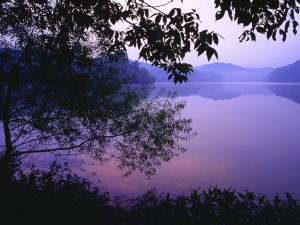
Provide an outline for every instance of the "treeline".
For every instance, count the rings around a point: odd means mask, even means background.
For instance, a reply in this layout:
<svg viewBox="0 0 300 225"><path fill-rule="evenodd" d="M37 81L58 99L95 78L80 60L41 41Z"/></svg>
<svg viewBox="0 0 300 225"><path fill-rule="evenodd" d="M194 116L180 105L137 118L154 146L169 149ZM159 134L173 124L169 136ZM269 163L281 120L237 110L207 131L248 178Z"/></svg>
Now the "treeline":
<svg viewBox="0 0 300 225"><path fill-rule="evenodd" d="M115 57L105 56L94 58L86 59L85 64L86 68L82 69L79 65L76 65L76 62L73 62L71 71L66 72L67 70L67 66L65 66L65 75L70 76L67 78L71 79L72 75L79 76L86 75L91 72L90 76L102 74L102 76L107 76L107 74L113 74L114 79L119 79L119 81L128 84L153 84L156 80L146 68L140 67L140 63L137 61L132 61L128 59L127 55L119 55ZM49 76L48 72L51 70L51 66L47 65L46 66L41 62L43 57L46 58L43 54L38 54L28 53L26 57L33 58L35 68L33 70L32 65L26 65L20 72L20 76L25 77L31 76L31 79L40 79L44 72ZM23 53L17 50L13 49L6 49L0 47L0 78L5 79L11 68L15 62ZM60 76L57 73L56 76ZM112 79L111 77L108 78Z"/></svg>
<svg viewBox="0 0 300 225"><path fill-rule="evenodd" d="M105 69L105 71L101 71L106 75L113 72L116 77L122 82L128 84L153 84L156 80L156 79L149 71L149 70L141 66L142 64L136 60L137 61L133 61L129 59L128 59L127 55L121 55L114 58L109 58L106 56L101 57L103 58L99 58L93 59L94 67L106 68Z"/></svg>
<svg viewBox="0 0 300 225"><path fill-rule="evenodd" d="M134 84L152 84L154 83L156 79L152 76L148 70L142 67L140 67L140 65L138 61L133 61L131 62L126 60L124 66L123 64L124 67L122 71L122 76L123 74L124 78L127 78L129 83Z"/></svg>
<svg viewBox="0 0 300 225"><path fill-rule="evenodd" d="M269 76L269 81L276 82L300 82L300 60L297 61L289 65L282 67L280 67L271 72Z"/></svg>
<svg viewBox="0 0 300 225"><path fill-rule="evenodd" d="M204 190L194 190L189 195L171 196L167 194L160 194L152 189L140 197L131 199L124 197L111 197L108 192L101 191L86 180L75 175L66 167L53 163L48 171L31 168L31 172L26 174L21 171L17 171L9 186L1 191L1 225L27 224L64 225L68 224L89 225L103 224L118 225L128 224L132 225L169 224L211 225L216 224L228 225L237 224L257 225L261 224L280 225L295 225L300 224L300 204L291 195L287 194L285 199L276 196L272 199L262 195L249 192L239 193L231 189L227 190L214 187Z"/></svg>

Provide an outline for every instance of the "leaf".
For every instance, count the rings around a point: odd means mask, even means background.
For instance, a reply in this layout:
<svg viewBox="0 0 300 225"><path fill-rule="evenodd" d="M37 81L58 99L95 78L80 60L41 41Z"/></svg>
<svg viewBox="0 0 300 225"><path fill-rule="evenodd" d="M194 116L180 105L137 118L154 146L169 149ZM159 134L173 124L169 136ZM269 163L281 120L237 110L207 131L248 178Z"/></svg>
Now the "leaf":
<svg viewBox="0 0 300 225"><path fill-rule="evenodd" d="M290 16L292 20L295 20L294 11L295 10L291 10L291 12Z"/></svg>
<svg viewBox="0 0 300 225"><path fill-rule="evenodd" d="M190 41L187 41L183 49L184 49L184 52L189 52L190 50Z"/></svg>
<svg viewBox="0 0 300 225"><path fill-rule="evenodd" d="M149 16L149 9L144 9L145 16L148 18Z"/></svg>
<svg viewBox="0 0 300 225"><path fill-rule="evenodd" d="M172 17L175 13L175 8L174 8L169 12L168 16L169 14L169 17Z"/></svg>
<svg viewBox="0 0 300 225"><path fill-rule="evenodd" d="M207 44L202 44L197 48L198 56L199 56L203 54L206 50L207 46Z"/></svg>
<svg viewBox="0 0 300 225"><path fill-rule="evenodd" d="M255 33L251 31L250 33L251 39L252 41L256 41L256 37Z"/></svg>
<svg viewBox="0 0 300 225"><path fill-rule="evenodd" d="M259 33L263 33L264 35L265 32L265 28L263 27L257 27L256 29Z"/></svg>
<svg viewBox="0 0 300 225"><path fill-rule="evenodd" d="M181 9L180 8L176 8L177 12L177 16L181 16L182 12L181 14Z"/></svg>
<svg viewBox="0 0 300 225"><path fill-rule="evenodd" d="M184 15L184 19L186 23L187 21L187 23L193 21L194 17L192 16L188 16Z"/></svg>
<svg viewBox="0 0 300 225"><path fill-rule="evenodd" d="M196 49L200 46L201 42L200 38L199 40L198 38L195 42L194 47L194 49Z"/></svg>
<svg viewBox="0 0 300 225"><path fill-rule="evenodd" d="M210 47L209 46L206 50L206 53L208 61L210 61L210 60L214 54L216 57L217 58L218 58L218 54L217 54L216 50Z"/></svg>
<svg viewBox="0 0 300 225"><path fill-rule="evenodd" d="M218 59L218 54L216 50L215 49L215 53L214 53L216 58Z"/></svg>
<svg viewBox="0 0 300 225"><path fill-rule="evenodd" d="M173 36L174 34L174 40L175 44L179 45L181 41L181 37L179 32L178 31L174 31Z"/></svg>
<svg viewBox="0 0 300 225"><path fill-rule="evenodd" d="M184 75L181 75L181 80L185 82L189 81L188 80L188 77Z"/></svg>
<svg viewBox="0 0 300 225"><path fill-rule="evenodd" d="M298 22L296 21L291 22L293 23L293 29L296 29L298 25Z"/></svg>
<svg viewBox="0 0 300 225"><path fill-rule="evenodd" d="M246 33L244 32L239 38L239 42L243 42L244 41L246 37Z"/></svg>
<svg viewBox="0 0 300 225"><path fill-rule="evenodd" d="M222 10L217 12L215 18L216 16L216 20L218 20L222 19L225 13L225 10Z"/></svg>
<svg viewBox="0 0 300 225"><path fill-rule="evenodd" d="M215 0L214 2L215 4L215 8L218 8L220 5L220 0Z"/></svg>
<svg viewBox="0 0 300 225"><path fill-rule="evenodd" d="M270 27L267 32L267 39L269 39L272 35L273 31Z"/></svg>
<svg viewBox="0 0 300 225"><path fill-rule="evenodd" d="M281 34L282 36L282 41L284 42L286 39L286 32L281 29L279 31L280 36Z"/></svg>
<svg viewBox="0 0 300 225"><path fill-rule="evenodd" d="M158 14L155 19L155 23L158 24L160 23L162 15L161 17L161 14Z"/></svg>
<svg viewBox="0 0 300 225"><path fill-rule="evenodd" d="M179 81L179 77L178 76L174 76L173 80L175 84Z"/></svg>
<svg viewBox="0 0 300 225"><path fill-rule="evenodd" d="M276 40L276 35L277 31L276 29L273 33L272 38L275 42Z"/></svg>
<svg viewBox="0 0 300 225"><path fill-rule="evenodd" d="M115 31L115 39L117 40L119 37L119 32Z"/></svg>
<svg viewBox="0 0 300 225"><path fill-rule="evenodd" d="M209 45L211 45L213 40L211 35L209 35L211 34L207 35L207 41Z"/></svg>
<svg viewBox="0 0 300 225"><path fill-rule="evenodd" d="M255 14L252 19L252 27L254 28L256 25L257 23L258 25L259 19L258 15Z"/></svg>
<svg viewBox="0 0 300 225"><path fill-rule="evenodd" d="M131 13L131 12L127 10L122 13L122 17L124 20L128 18Z"/></svg>
<svg viewBox="0 0 300 225"><path fill-rule="evenodd" d="M290 24L290 21L287 21L285 25L285 32L287 32Z"/></svg>
<svg viewBox="0 0 300 225"><path fill-rule="evenodd" d="M227 9L229 10L227 11L229 16L231 20L233 20L232 11L231 9Z"/></svg>
<svg viewBox="0 0 300 225"><path fill-rule="evenodd" d="M166 24L167 22L167 16L163 16L163 23Z"/></svg>
<svg viewBox="0 0 300 225"><path fill-rule="evenodd" d="M218 45L219 41L218 36L216 33L213 33L213 40L216 45Z"/></svg>
<svg viewBox="0 0 300 225"><path fill-rule="evenodd" d="M296 35L297 34L297 30L295 29L293 29L293 33Z"/></svg>

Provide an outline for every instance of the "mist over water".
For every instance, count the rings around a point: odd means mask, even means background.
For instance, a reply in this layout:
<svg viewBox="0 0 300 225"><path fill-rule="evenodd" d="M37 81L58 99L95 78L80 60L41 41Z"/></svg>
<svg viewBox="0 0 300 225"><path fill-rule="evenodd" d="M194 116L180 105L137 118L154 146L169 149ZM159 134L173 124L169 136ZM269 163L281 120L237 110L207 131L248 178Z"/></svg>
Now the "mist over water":
<svg viewBox="0 0 300 225"><path fill-rule="evenodd" d="M127 178L122 178L123 172L117 169L117 164L111 161L105 166L85 166L86 170L96 172L97 176L88 176L95 182L100 180L99 185L103 188L107 188L111 194L119 194L123 193L129 196L136 196L151 188L155 188L160 192L168 192L175 194L188 193L191 189L204 188L211 186L217 186L223 188L233 188L239 191L247 190L272 196L277 193L283 195L286 191L292 193L296 197L300 198L300 140L299 136L300 130L300 84L294 84L254 83L250 84L218 83L191 83L178 86L171 83L157 83L150 97L155 96L161 88L165 88L165 94L169 91L176 91L178 95L178 100L185 100L187 105L182 116L192 118L193 122L192 127L198 134L195 138L182 144L189 150L185 153L158 168L155 175L148 181L144 175L137 172Z"/></svg>

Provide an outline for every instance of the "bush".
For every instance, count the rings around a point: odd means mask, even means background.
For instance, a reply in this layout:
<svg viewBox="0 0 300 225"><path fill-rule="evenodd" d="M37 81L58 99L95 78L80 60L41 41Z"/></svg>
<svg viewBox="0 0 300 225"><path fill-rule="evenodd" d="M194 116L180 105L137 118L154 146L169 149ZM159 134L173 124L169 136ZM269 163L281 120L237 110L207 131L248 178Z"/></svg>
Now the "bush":
<svg viewBox="0 0 300 225"><path fill-rule="evenodd" d="M181 195L173 198L168 194L158 194L155 189L150 190L140 197L129 199L123 196L115 197L111 199L108 192L102 193L88 181L79 177L71 172L66 165L62 166L54 162L48 171L31 168L31 173L24 173L19 170L14 177L8 188L1 190L1 216L1 224L6 225L23 224L38 225L42 224L49 225L98 225L102 224L121 225L183 225L277 225L300 225L300 203L287 193L285 199L281 199L277 194L272 200L266 196L250 192L240 193L230 189L221 189L213 186L207 190L194 190L188 196Z"/></svg>

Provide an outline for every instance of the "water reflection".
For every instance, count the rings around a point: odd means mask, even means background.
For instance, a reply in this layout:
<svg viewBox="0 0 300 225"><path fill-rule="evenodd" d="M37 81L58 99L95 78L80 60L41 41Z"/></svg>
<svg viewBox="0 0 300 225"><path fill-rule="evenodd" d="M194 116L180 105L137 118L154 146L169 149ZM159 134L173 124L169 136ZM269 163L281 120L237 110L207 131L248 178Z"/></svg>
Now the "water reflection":
<svg viewBox="0 0 300 225"><path fill-rule="evenodd" d="M86 156L80 156L76 160L87 162L84 166L84 170L76 171L81 175L89 178L96 184L114 194L126 193L130 196L135 196L143 193L150 188L157 188L159 192L170 192L174 194L180 194L199 187L206 188L212 185L226 188L233 187L240 191L245 189L271 195L277 192L282 194L286 191L293 193L296 197L300 198L300 163L300 142L299 138L300 126L299 84L236 84L232 83L216 84L190 83L178 86L171 83L158 83L148 98L152 100L162 87L166 88L165 95L170 91L176 91L178 95L177 101L186 100L187 104L182 117L193 119L192 127L198 134L193 140L179 144L189 151L166 163L159 165L155 176L148 180L144 174L136 173L123 179L124 171L118 169L119 161L111 161L104 166ZM123 123L129 118L125 115L121 116L122 122L112 114L108 115ZM150 109L142 106L143 112L146 113ZM112 107L118 112L120 107ZM96 176L91 176L92 172L96 172Z"/></svg>
<svg viewBox="0 0 300 225"><path fill-rule="evenodd" d="M270 90L277 96L283 97L291 100L298 104L300 104L300 84L298 83L294 83L296 84L289 84L283 85L285 84L279 85L273 85L269 86Z"/></svg>
<svg viewBox="0 0 300 225"><path fill-rule="evenodd" d="M148 189L155 187L158 191L179 194L183 191L201 187L206 188L212 185L216 185L227 188L232 187L241 191L245 189L271 195L278 193L282 194L286 191L292 192L296 197L300 198L300 163L300 142L299 138L300 128L300 107L295 100L299 91L298 85L283 85L227 84L191 84L175 87L171 84L172 90L177 90L180 96L178 100L187 99L187 106L183 115L193 119L193 129L198 133L197 137L184 145L189 151L167 164L163 164L157 171L156 176L149 180L139 174L135 174L128 178L122 180L120 171L112 170L113 163L105 167L93 167L101 181L102 187L107 187L113 194L126 193L132 196L143 193ZM273 88L281 90L285 95L276 96ZM169 84L160 84L156 86L164 87L168 90Z"/></svg>
<svg viewBox="0 0 300 225"><path fill-rule="evenodd" d="M300 83L243 83L232 83L228 82L218 83L204 83L193 82L189 83L185 83L180 85L175 85L172 83L156 83L156 91L151 92L153 96L163 87L170 91L178 93L178 95L182 96L186 96L195 95L211 99L218 100L230 99L238 97L244 95L271 95L275 94L277 96L286 98L300 104Z"/></svg>

